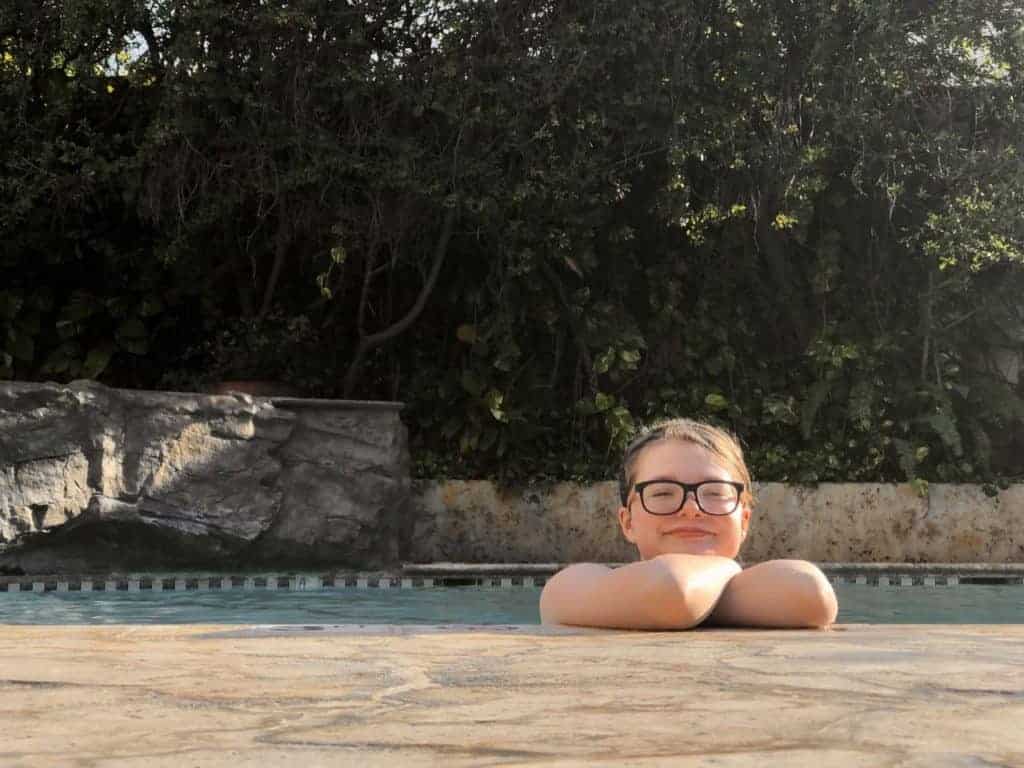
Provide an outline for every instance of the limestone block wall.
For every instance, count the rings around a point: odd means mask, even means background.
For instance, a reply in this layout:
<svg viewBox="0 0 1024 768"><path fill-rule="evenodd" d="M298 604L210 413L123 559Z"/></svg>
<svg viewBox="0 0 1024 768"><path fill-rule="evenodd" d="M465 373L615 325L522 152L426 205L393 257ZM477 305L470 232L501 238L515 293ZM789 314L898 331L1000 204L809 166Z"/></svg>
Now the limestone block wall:
<svg viewBox="0 0 1024 768"><path fill-rule="evenodd" d="M989 498L979 486L931 484L927 496L920 496L910 485L825 483L809 487L764 482L756 487L758 502L740 558L748 563L778 558L798 558L821 562L888 562L997 563L1024 562L1024 485L1015 485ZM431 481L417 483L413 489L417 513L408 560L415 562L627 562L636 559L636 550L623 539L615 515L619 503L616 483L609 482L583 486L567 483L504 490L487 481Z"/></svg>
<svg viewBox="0 0 1024 768"><path fill-rule="evenodd" d="M187 565L236 567L242 564L325 564L363 567L395 563L409 513L409 461L406 435L397 404L114 390L87 381L66 386L0 382L0 567L30 572L156 568Z"/></svg>

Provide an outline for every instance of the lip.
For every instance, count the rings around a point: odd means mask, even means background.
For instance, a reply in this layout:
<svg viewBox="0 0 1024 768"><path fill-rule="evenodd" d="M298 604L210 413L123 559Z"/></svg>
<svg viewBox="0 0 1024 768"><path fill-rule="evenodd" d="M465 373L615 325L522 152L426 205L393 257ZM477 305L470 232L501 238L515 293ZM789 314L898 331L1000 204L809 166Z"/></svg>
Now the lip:
<svg viewBox="0 0 1024 768"><path fill-rule="evenodd" d="M714 534L710 531L699 528L688 527L684 528L676 528L665 531L665 535L675 536L682 538L699 538L707 536L713 536Z"/></svg>

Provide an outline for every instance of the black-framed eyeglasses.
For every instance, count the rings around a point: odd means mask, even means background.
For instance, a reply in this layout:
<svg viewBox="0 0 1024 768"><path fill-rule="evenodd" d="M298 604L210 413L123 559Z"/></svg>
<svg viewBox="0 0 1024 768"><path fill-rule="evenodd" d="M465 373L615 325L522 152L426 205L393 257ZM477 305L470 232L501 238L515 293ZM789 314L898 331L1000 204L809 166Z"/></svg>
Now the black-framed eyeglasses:
<svg viewBox="0 0 1024 768"><path fill-rule="evenodd" d="M740 482L712 480L704 481L694 484L668 480L654 480L637 483L634 487L640 498L643 508L652 515L673 515L682 509L690 493L693 493L699 509L709 515L729 515L739 506L740 498L745 486Z"/></svg>

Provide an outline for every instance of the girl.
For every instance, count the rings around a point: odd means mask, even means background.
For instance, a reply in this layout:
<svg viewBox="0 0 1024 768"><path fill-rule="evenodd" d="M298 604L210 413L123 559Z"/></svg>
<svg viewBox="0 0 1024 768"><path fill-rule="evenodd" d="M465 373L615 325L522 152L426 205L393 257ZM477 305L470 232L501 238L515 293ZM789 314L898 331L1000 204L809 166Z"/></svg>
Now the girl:
<svg viewBox="0 0 1024 768"><path fill-rule="evenodd" d="M621 503L617 516L624 536L639 549L640 561L615 569L592 563L570 565L548 580L540 599L541 622L598 627L636 629L689 629L702 623L729 626L762 627L826 627L835 621L838 609L834 591L823 573L810 562L798 560L772 560L743 569L734 560L748 532L753 504L750 478L738 441L725 430L687 419L675 419L652 428L627 447L619 480Z"/></svg>

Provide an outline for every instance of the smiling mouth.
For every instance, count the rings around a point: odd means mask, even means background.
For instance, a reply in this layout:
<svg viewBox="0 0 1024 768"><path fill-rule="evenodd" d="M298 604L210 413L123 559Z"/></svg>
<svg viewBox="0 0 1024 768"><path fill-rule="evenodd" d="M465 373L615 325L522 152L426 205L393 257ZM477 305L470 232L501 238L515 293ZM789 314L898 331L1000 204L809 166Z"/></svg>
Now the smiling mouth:
<svg viewBox="0 0 1024 768"><path fill-rule="evenodd" d="M697 530L677 530L667 532L667 535L682 538L701 538L714 535L710 532Z"/></svg>

